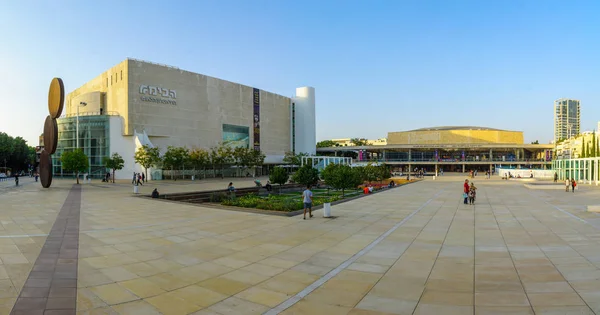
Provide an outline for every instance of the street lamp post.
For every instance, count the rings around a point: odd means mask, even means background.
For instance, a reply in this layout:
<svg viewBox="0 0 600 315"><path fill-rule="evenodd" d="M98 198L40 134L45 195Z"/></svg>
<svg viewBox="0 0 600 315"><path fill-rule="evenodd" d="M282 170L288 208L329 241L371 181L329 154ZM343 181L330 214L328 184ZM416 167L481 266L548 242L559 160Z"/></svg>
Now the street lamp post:
<svg viewBox="0 0 600 315"><path fill-rule="evenodd" d="M77 106L76 126L76 149L79 149L79 107L81 106L85 106L88 104L85 102L80 102L79 106ZM77 177L79 177L78 173L77 172Z"/></svg>
<svg viewBox="0 0 600 315"><path fill-rule="evenodd" d="M79 146L79 107L81 106L85 106L88 104L85 102L80 102L79 106L77 106L76 126L76 147L78 150Z"/></svg>

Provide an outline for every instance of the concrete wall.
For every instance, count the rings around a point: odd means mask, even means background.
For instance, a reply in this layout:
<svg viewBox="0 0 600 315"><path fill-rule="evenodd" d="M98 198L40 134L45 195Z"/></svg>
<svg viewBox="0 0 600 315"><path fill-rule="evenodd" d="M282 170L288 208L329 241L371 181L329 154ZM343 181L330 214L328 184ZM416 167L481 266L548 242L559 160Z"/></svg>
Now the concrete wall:
<svg viewBox="0 0 600 315"><path fill-rule="evenodd" d="M124 169L115 172L115 179L127 179L132 178L133 171L137 173L143 172L143 168L134 162L135 147L134 136L124 135L124 119L119 116L111 116L109 120L110 150L110 156L114 153L118 153L124 158Z"/></svg>
<svg viewBox="0 0 600 315"><path fill-rule="evenodd" d="M120 131L121 137L132 137L135 131L139 132L146 131L151 141L164 152L167 146L185 146L189 148L208 148L218 145L222 140L222 125L227 124L249 127L251 148L254 141L253 124L253 88L251 87L174 68L131 59L127 59L67 95L65 115L75 115L80 102L86 101L89 106L79 107L80 115L98 114L101 107L105 113L117 114L123 118ZM291 137L290 98L260 90L260 149L266 156L266 163L278 163L282 161L284 153L291 150ZM111 127L111 141L115 141L115 149L124 149L124 143L120 140L114 139ZM151 87L159 89L155 96L150 93ZM125 154L119 153L125 158Z"/></svg>
<svg viewBox="0 0 600 315"><path fill-rule="evenodd" d="M207 148L218 145L222 140L222 125L227 124L249 127L251 144L254 142L253 127L253 88L199 74L144 62L131 60L129 64L129 100L130 106L128 132L145 130L153 144L165 149L168 145ZM290 147L290 119L289 114L290 98L260 90L260 149L266 155L282 156ZM176 97L153 97L170 103L161 103L144 100L149 95L140 91L142 85L153 86L175 92Z"/></svg>
<svg viewBox="0 0 600 315"><path fill-rule="evenodd" d="M524 144L523 132L519 131L485 130L418 130L420 131L389 132L387 143L390 144L476 144L487 143L510 144Z"/></svg>
<svg viewBox="0 0 600 315"><path fill-rule="evenodd" d="M125 118L124 122L126 134L131 135L128 117L129 113L128 96L128 86L127 82L128 76L128 66L129 60L125 60L68 94L65 103L65 115L75 115L79 105L80 115L93 114L97 114L101 105L104 111L116 113ZM83 108L79 104L82 100L89 104Z"/></svg>

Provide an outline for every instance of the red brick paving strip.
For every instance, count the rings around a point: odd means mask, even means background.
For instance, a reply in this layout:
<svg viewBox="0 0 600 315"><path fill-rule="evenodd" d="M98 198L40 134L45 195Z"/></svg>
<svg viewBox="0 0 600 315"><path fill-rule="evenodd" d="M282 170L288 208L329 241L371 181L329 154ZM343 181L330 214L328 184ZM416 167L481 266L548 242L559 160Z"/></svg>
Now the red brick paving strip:
<svg viewBox="0 0 600 315"><path fill-rule="evenodd" d="M62 207L39 255L10 314L15 315L25 314L30 315L68 315L76 313L79 232L81 197L81 186L73 185Z"/></svg>

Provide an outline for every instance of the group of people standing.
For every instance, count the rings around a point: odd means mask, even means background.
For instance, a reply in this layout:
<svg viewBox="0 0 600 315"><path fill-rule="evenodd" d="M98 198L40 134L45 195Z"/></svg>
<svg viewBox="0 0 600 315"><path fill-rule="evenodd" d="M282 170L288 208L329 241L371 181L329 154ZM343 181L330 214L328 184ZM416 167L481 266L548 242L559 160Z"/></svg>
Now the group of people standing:
<svg viewBox="0 0 600 315"><path fill-rule="evenodd" d="M568 177L565 181L565 186L566 192L569 192L569 188L571 187L571 191L574 193L575 188L577 185L576 181L572 178L569 181Z"/></svg>
<svg viewBox="0 0 600 315"><path fill-rule="evenodd" d="M139 185L143 185L143 184L145 181L145 177L144 173L135 173L135 172L133 173L132 184Z"/></svg>
<svg viewBox="0 0 600 315"><path fill-rule="evenodd" d="M422 168L420 169L416 168L414 169L414 173L417 179L418 178L424 178L424 175L426 175L426 171Z"/></svg>
<svg viewBox="0 0 600 315"><path fill-rule="evenodd" d="M467 204L474 205L474 204L476 197L476 191L477 189L473 182L469 186L469 180L467 179L466 178L463 187L463 192L464 204Z"/></svg>

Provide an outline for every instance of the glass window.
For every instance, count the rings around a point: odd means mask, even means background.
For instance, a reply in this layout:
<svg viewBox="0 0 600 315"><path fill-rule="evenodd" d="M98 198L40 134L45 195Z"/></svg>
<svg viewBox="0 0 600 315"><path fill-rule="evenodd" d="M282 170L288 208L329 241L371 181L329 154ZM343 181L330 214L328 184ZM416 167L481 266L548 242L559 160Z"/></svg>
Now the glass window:
<svg viewBox="0 0 600 315"><path fill-rule="evenodd" d="M223 124L222 137L222 141L224 145L234 148L238 147L249 148L249 127L233 125Z"/></svg>

